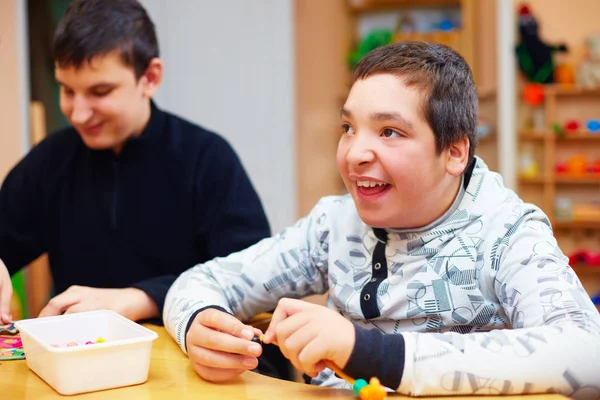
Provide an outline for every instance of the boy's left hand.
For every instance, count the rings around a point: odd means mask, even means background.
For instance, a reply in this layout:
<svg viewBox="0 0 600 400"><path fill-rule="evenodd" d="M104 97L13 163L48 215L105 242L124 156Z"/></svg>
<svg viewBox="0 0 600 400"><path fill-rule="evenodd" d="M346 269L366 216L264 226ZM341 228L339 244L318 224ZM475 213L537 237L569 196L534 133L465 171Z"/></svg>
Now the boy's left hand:
<svg viewBox="0 0 600 400"><path fill-rule="evenodd" d="M274 311L271 322L264 336L264 342L277 344L286 358L288 358L297 369L312 377L316 377L318 373L326 367L325 361L329 360L341 369L345 367L353 349L355 341L355 332L353 324L338 313L326 307L294 299L281 299Z"/></svg>

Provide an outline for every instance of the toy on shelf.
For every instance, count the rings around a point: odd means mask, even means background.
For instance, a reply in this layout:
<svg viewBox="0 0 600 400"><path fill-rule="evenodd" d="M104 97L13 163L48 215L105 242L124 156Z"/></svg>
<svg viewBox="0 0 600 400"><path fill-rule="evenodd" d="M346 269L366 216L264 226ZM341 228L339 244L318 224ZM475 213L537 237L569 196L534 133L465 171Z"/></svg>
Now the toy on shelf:
<svg viewBox="0 0 600 400"><path fill-rule="evenodd" d="M594 89L600 87L600 34L592 36L586 38L587 58L580 66L577 72L576 82L580 85L589 89Z"/></svg>
<svg viewBox="0 0 600 400"><path fill-rule="evenodd" d="M574 67L568 63L564 62L559 64L555 67L554 76L555 81L559 84L565 86L572 86L575 84L576 80Z"/></svg>
<svg viewBox="0 0 600 400"><path fill-rule="evenodd" d="M579 132L581 128L580 122L574 119L571 119L566 121L564 125L564 129L567 133L571 134L575 134Z"/></svg>
<svg viewBox="0 0 600 400"><path fill-rule="evenodd" d="M528 5L522 5L519 9L518 23L520 42L517 46L516 50L518 62L521 71L529 82L542 83L546 84L555 82L554 76L555 66L553 57L555 52L566 52L567 48L565 44L561 44L556 46L550 45L542 41L539 36L539 26Z"/></svg>
<svg viewBox="0 0 600 400"><path fill-rule="evenodd" d="M555 201L555 216L557 220L564 221L571 221L573 218L573 208L572 199L565 197L557 197Z"/></svg>
<svg viewBox="0 0 600 400"><path fill-rule="evenodd" d="M561 197L556 199L555 204L555 215L556 219L565 222L583 222L587 223L596 222L600 222L600 205L596 203L581 203L573 204L571 200L563 197Z"/></svg>
<svg viewBox="0 0 600 400"><path fill-rule="evenodd" d="M569 265L574 266L578 264L584 264L590 267L600 267L600 252L595 252L587 250L580 250L569 255Z"/></svg>
<svg viewBox="0 0 600 400"><path fill-rule="evenodd" d="M546 126L544 110L542 106L545 98L544 89L543 85L536 83L527 83L524 87L522 92L523 100L527 105L531 107L531 115L527 123L528 128L539 131L544 130Z"/></svg>
<svg viewBox="0 0 600 400"><path fill-rule="evenodd" d="M360 41L358 45L350 54L347 61L351 69L353 69L363 56L372 50L392 43L393 39L393 35L391 31L386 29L375 29L368 34Z"/></svg>
<svg viewBox="0 0 600 400"><path fill-rule="evenodd" d="M587 158L583 155L577 155L572 157L567 161L565 173L572 175L578 176L586 174L588 170L587 165L588 165Z"/></svg>
<svg viewBox="0 0 600 400"><path fill-rule="evenodd" d="M595 134L600 132L600 121L596 119L589 119L586 124L586 127L590 133Z"/></svg>
<svg viewBox="0 0 600 400"><path fill-rule="evenodd" d="M489 119L485 117L480 115L478 118L478 124L476 130L477 138L480 140L487 137L491 134L492 130L492 125Z"/></svg>
<svg viewBox="0 0 600 400"><path fill-rule="evenodd" d="M557 163L555 166L555 173L561 175L567 175L575 177L579 177L587 175L598 176L600 177L600 159L592 161L588 161L587 157L581 155L576 155L568 159L566 163Z"/></svg>
<svg viewBox="0 0 600 400"><path fill-rule="evenodd" d="M591 296L592 303L597 307L599 307L600 305L600 292L597 293Z"/></svg>
<svg viewBox="0 0 600 400"><path fill-rule="evenodd" d="M531 151L526 149L521 153L520 158L520 167L519 172L521 177L528 179L536 178L539 174L540 169L539 165Z"/></svg>

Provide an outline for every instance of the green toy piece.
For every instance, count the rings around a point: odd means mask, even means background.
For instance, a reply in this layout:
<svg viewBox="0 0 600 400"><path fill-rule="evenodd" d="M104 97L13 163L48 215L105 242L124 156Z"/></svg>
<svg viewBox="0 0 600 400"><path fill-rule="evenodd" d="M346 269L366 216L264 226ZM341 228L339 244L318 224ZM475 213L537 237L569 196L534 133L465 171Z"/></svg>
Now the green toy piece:
<svg viewBox="0 0 600 400"><path fill-rule="evenodd" d="M372 50L379 47L391 44L393 40L393 33L389 30L381 29L377 29L372 31L361 40L355 50L350 53L347 61L351 69L353 69L363 56Z"/></svg>

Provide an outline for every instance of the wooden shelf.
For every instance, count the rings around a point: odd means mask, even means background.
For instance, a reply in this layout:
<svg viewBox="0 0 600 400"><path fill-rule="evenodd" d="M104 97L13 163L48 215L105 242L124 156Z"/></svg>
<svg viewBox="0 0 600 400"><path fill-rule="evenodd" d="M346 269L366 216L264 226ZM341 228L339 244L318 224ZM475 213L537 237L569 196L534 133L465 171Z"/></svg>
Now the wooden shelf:
<svg viewBox="0 0 600 400"><path fill-rule="evenodd" d="M595 134L588 131L582 131L575 133L567 133L563 136L560 136L549 130L537 131L532 131L526 130L519 132L518 136L519 140L525 140L529 141L549 139L563 142L590 141L596 141L600 142L600 133Z"/></svg>
<svg viewBox="0 0 600 400"><path fill-rule="evenodd" d="M576 85L568 86L556 84L551 84L547 85L544 85L544 90L546 95L563 96L579 96L583 95L592 96L600 96L600 87L592 89Z"/></svg>
<svg viewBox="0 0 600 400"><path fill-rule="evenodd" d="M600 133L594 134L587 131L583 131L579 132L570 134L568 133L563 136L554 135L558 141L596 141L600 142Z"/></svg>
<svg viewBox="0 0 600 400"><path fill-rule="evenodd" d="M566 175L558 174L554 176L555 183L568 184L600 184L600 174L592 174L580 176Z"/></svg>
<svg viewBox="0 0 600 400"><path fill-rule="evenodd" d="M396 8L409 7L433 7L456 6L461 6L461 0L348 0L348 6L349 10L356 13L388 10Z"/></svg>
<svg viewBox="0 0 600 400"><path fill-rule="evenodd" d="M519 140L529 140L527 141L536 140L544 140L548 134L548 132L546 131L521 131L518 136Z"/></svg>
<svg viewBox="0 0 600 400"><path fill-rule="evenodd" d="M553 229L556 230L600 230L600 221L553 221Z"/></svg>
<svg viewBox="0 0 600 400"><path fill-rule="evenodd" d="M542 184L544 183L549 180L544 176L530 177L518 176L518 180L520 184Z"/></svg>

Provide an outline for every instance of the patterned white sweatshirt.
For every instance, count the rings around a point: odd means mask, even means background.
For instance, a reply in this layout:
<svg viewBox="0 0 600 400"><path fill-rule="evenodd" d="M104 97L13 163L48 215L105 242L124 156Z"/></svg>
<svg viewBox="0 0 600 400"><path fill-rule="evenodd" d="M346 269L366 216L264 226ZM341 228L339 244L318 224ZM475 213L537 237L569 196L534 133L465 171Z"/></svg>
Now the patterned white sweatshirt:
<svg viewBox="0 0 600 400"><path fill-rule="evenodd" d="M276 307L278 300L284 297L300 298L312 294L329 292L328 306L355 323L357 341L345 371L366 379L376 375L388 387L403 394L417 396L475 394L506 394L556 392L575 398L600 398L600 315L558 247L547 218L539 208L521 201L514 192L504 187L500 175L490 171L481 159L477 159L451 209L438 220L418 230L373 229L362 222L350 195L323 198L307 216L275 236L264 240L245 250L195 266L181 275L168 292L163 317L166 328L185 352L185 336L191 319L200 309L210 306L220 307L243 320ZM323 386L350 387L327 369L311 382Z"/></svg>

